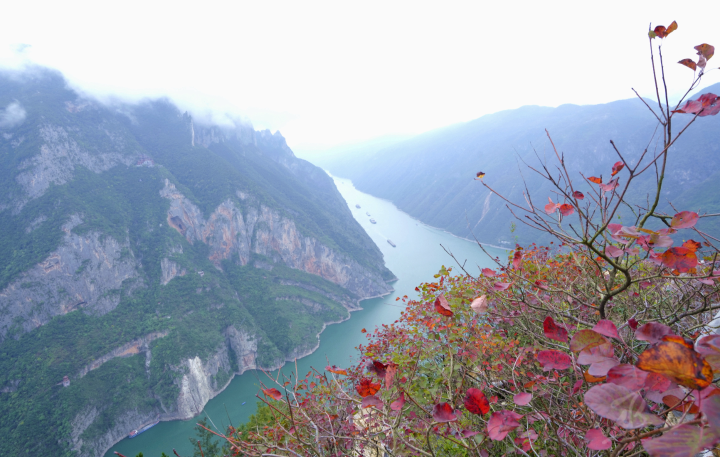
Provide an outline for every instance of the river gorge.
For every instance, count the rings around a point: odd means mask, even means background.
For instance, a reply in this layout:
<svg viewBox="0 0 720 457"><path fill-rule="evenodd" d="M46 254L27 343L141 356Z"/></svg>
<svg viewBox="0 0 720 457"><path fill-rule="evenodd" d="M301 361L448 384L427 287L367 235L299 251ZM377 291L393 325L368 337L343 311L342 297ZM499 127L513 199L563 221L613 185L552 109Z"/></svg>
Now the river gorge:
<svg viewBox="0 0 720 457"><path fill-rule="evenodd" d="M398 296L414 297L414 288L422 282L432 280L442 265L460 270L443 248L453 253L470 274L479 274L479 268L492 267L493 263L475 243L425 225L399 210L391 203L358 191L348 179L334 178L336 186L346 201L354 216L383 253L386 265L399 279L391 284L395 291L387 296L362 301L362 310L353 312L349 320L329 326L322 332L318 349L297 361L297 370L303 376L312 367L321 368L329 365L348 366L356 355L355 347L367 340L361 329L370 329L397 319L402 309L395 300ZM162 451L171 457L174 448L183 457L191 456L194 452L188 439L195 436L197 417L189 420L163 422L133 439L124 439L106 452L105 457L113 456L118 452L128 457L133 457L142 452L145 457L160 457ZM208 402L200 416L207 417L218 429L223 429L230 423L237 425L246 421L255 410L259 383L266 375L259 371L251 370L235 377L224 390ZM488 248L491 255L503 257L506 253L504 249ZM294 364L288 364L281 369L288 373L295 370ZM388 240L392 241L397 247L390 246ZM377 224L369 222L372 217Z"/></svg>

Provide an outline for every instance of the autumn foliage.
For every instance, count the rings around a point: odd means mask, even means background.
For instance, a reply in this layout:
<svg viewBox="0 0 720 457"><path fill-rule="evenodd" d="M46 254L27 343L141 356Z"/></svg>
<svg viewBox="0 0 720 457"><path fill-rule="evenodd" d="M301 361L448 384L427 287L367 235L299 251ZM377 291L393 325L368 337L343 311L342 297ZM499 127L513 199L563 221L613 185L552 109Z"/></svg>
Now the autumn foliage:
<svg viewBox="0 0 720 457"><path fill-rule="evenodd" d="M398 320L367 333L369 343L358 348L363 359L349 369L330 366L299 379L269 379L261 397L274 415L274 421L241 436L232 430L223 436L237 455L394 456L402 455L447 456L534 455L693 456L720 443L720 390L713 381L720 370L720 336L711 322L720 307L717 241L697 228L702 216L690 209L666 214L658 209L667 159L678 136L688 133L697 118L720 112L720 97L707 93L696 100L681 100L673 110L666 99L653 108L643 100L658 121L663 143L654 151L621 151L611 142L619 160L606 166L610 178L571 176L562 154L556 151L556 164L532 168L554 186L556 192L536 207L530 194L522 204L504 199L518 220L557 237L554 247L519 246L477 276L443 267L433 281L418 286L416 298L402 297L406 307ZM669 27L657 26L649 32L654 74L663 75L661 42L678 28L674 21ZM647 172L655 174L657 186L644 205L627 199L637 178ZM705 43L695 48L698 58L679 61L696 72L691 90L700 81L715 50ZM671 129L674 116L689 116L679 133ZM490 178L479 182L493 192ZM656 76L656 84L663 90L663 76Z"/></svg>

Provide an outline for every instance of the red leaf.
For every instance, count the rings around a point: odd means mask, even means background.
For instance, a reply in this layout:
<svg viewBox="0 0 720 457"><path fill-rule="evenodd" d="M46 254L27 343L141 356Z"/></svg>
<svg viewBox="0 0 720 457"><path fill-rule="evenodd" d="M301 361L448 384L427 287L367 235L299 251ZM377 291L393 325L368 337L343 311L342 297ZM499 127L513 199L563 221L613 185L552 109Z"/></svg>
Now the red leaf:
<svg viewBox="0 0 720 457"><path fill-rule="evenodd" d="M434 302L435 310L439 313L445 316L453 316L453 313L449 306L449 304L443 294L439 295Z"/></svg>
<svg viewBox="0 0 720 457"><path fill-rule="evenodd" d="M514 430L520 426L519 421L523 416L512 411L502 410L493 413L488 422L487 426L488 434L491 439L499 441L504 439L510 431Z"/></svg>
<svg viewBox="0 0 720 457"><path fill-rule="evenodd" d="M635 330L637 329L639 324L638 321L633 318L632 318L627 321L628 325L631 329ZM648 284L650 284L649 282ZM642 283L641 284L642 286Z"/></svg>
<svg viewBox="0 0 720 457"><path fill-rule="evenodd" d="M487 268L483 268L482 270L482 274L485 276L490 277L495 277L496 275L495 271L491 269Z"/></svg>
<svg viewBox="0 0 720 457"><path fill-rule="evenodd" d="M370 395L363 398L361 405L362 408L375 407L379 409L381 409L383 405L383 403L381 399L374 395Z"/></svg>
<svg viewBox="0 0 720 457"><path fill-rule="evenodd" d="M537 356L538 362L543 366L543 370L548 371L554 369L563 370L569 368L572 362L571 358L566 354L557 350L545 350L539 352Z"/></svg>
<svg viewBox="0 0 720 457"><path fill-rule="evenodd" d="M624 168L624 164L622 161L618 161L613 165L612 170L611 176L615 176L618 173Z"/></svg>
<svg viewBox="0 0 720 457"><path fill-rule="evenodd" d="M592 330L602 335L612 338L620 339L615 325L612 321L606 320L600 320L593 328Z"/></svg>
<svg viewBox="0 0 720 457"><path fill-rule="evenodd" d="M551 316L547 316L543 324L544 333L546 337L563 343L568 341L568 334L567 330L563 327L557 326Z"/></svg>
<svg viewBox="0 0 720 457"><path fill-rule="evenodd" d="M631 391L625 387L609 383L592 386L585 395L585 403L598 415L615 422L625 429L633 429L642 428L652 425L659 425L664 424L664 420L650 412L646 403L639 393Z"/></svg>
<svg viewBox="0 0 720 457"><path fill-rule="evenodd" d="M475 298L471 304L471 309L477 314L483 314L487 312L488 307L488 303L486 295L482 295L482 296Z"/></svg>
<svg viewBox="0 0 720 457"><path fill-rule="evenodd" d="M648 373L645 383L644 388L647 391L652 391L665 392L672 384L670 380L664 376L658 373Z"/></svg>
<svg viewBox="0 0 720 457"><path fill-rule="evenodd" d="M355 386L358 393L362 398L373 395L382 387L379 383L373 383L371 379L367 378L362 378L359 384Z"/></svg>
<svg viewBox="0 0 720 457"><path fill-rule="evenodd" d="M522 256L522 252L520 250L516 250L513 257L513 266L515 269L519 269L521 265Z"/></svg>
<svg viewBox="0 0 720 457"><path fill-rule="evenodd" d="M435 405L432 412L433 419L437 422L448 422L457 420L457 415L453 409L452 406L447 403L443 402Z"/></svg>
<svg viewBox="0 0 720 457"><path fill-rule="evenodd" d="M671 227L675 229L691 228L698 222L699 216L697 213L689 211L682 211L674 216L671 221Z"/></svg>
<svg viewBox="0 0 720 457"><path fill-rule="evenodd" d="M573 214L574 212L574 207L571 205L566 203L561 205L560 205L559 209L561 214L564 216L568 216Z"/></svg>
<svg viewBox="0 0 720 457"><path fill-rule="evenodd" d="M394 380L398 367L398 365L394 363L391 363L387 365L385 376L385 383L386 389L390 389L392 387Z"/></svg>
<svg viewBox="0 0 720 457"><path fill-rule="evenodd" d="M720 439L720 430L714 427L703 428L693 425L681 424L663 433L662 436L646 440L642 442L644 449L653 457L668 457L691 456L701 454L703 450L713 447Z"/></svg>
<svg viewBox="0 0 720 457"><path fill-rule="evenodd" d="M379 378L384 378L386 374L387 365L382 363L378 361L369 361L367 367L367 371L371 373L375 373Z"/></svg>
<svg viewBox="0 0 720 457"><path fill-rule="evenodd" d="M581 200L584 199L584 195L583 193L579 191L575 191L574 193L573 191L573 197L577 199L577 200Z"/></svg>
<svg viewBox="0 0 720 457"><path fill-rule="evenodd" d="M652 344L657 343L665 336L674 334L671 328L663 324L652 322L644 325L637 329L635 335L636 339L642 341L646 341Z"/></svg>
<svg viewBox="0 0 720 457"><path fill-rule="evenodd" d="M584 329L579 331L574 334L570 342L570 347L571 351L576 352L582 351L584 349L607 343L609 341L597 332L593 330Z"/></svg>
<svg viewBox="0 0 720 457"><path fill-rule="evenodd" d="M687 58L678 62L678 63L686 66L695 71L697 70L697 66L693 60Z"/></svg>
<svg viewBox="0 0 720 457"><path fill-rule="evenodd" d="M262 390L264 394L276 400L280 400L282 397L282 395L280 391L274 388L270 388L272 389L264 389Z"/></svg>
<svg viewBox="0 0 720 457"><path fill-rule="evenodd" d="M632 391L638 391L645 387L648 375L648 373L638 369L634 366L629 364L621 364L610 369L607 374L607 382L623 386Z"/></svg>
<svg viewBox="0 0 720 457"><path fill-rule="evenodd" d="M503 291L508 289L512 284L513 283L495 283L493 287L494 290L499 291Z"/></svg>
<svg viewBox="0 0 720 457"><path fill-rule="evenodd" d="M347 375L347 371L345 369L341 369L334 365L332 366L327 366L326 365L325 370L328 371L332 373L343 375Z"/></svg>
<svg viewBox="0 0 720 457"><path fill-rule="evenodd" d="M575 383L570 394L570 396L572 396L576 394L581 389L583 382L583 380L582 379L578 379Z"/></svg>
<svg viewBox="0 0 720 457"><path fill-rule="evenodd" d="M698 262L695 252L683 247L674 247L666 250L661 256L662 263L665 267L677 270L681 273L686 273L697 266Z"/></svg>
<svg viewBox="0 0 720 457"><path fill-rule="evenodd" d="M697 51L697 55L701 55L701 56L705 57L706 60L710 60L713 57L714 53L714 47L708 44L703 44L696 46L693 48Z"/></svg>
<svg viewBox="0 0 720 457"><path fill-rule="evenodd" d="M394 411L400 411L406 402L404 392L402 392L399 398L391 403L390 408Z"/></svg>
<svg viewBox="0 0 720 457"><path fill-rule="evenodd" d="M473 414L479 415L483 415L489 413L490 407L488 400L485 395L481 390L475 388L471 388L467 391L465 399L464 405L467 410Z"/></svg>
<svg viewBox="0 0 720 457"><path fill-rule="evenodd" d="M530 393L522 392L524 393L519 393L515 395L514 394L513 400L516 405L523 406L529 404L532 399L533 395Z"/></svg>
<svg viewBox="0 0 720 457"><path fill-rule="evenodd" d="M591 429L586 432L585 436L585 440L588 441L588 448L592 450L606 450L612 448L612 441L604 435L601 429Z"/></svg>
<svg viewBox="0 0 720 457"><path fill-rule="evenodd" d="M602 184L602 180L601 178L593 177L589 177L588 180L594 183L598 184Z"/></svg>

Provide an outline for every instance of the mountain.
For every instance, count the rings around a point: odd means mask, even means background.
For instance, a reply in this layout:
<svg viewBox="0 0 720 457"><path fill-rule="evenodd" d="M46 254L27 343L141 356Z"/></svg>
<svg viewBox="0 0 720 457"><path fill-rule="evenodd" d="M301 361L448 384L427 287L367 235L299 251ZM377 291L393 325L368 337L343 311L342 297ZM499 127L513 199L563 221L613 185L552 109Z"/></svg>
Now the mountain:
<svg viewBox="0 0 720 457"><path fill-rule="evenodd" d="M626 158L634 164L643 150L658 151L658 138L654 135L657 121L639 99L629 99L606 104L589 106L563 105L556 108L528 106L484 116L475 120L432 131L380 149L369 148L359 153L337 156L315 162L337 176L351 179L358 189L393 202L402 210L428 224L467 238L474 236L487 243L510 247L515 242L548 242L552 239L515 220L502 201L473 179L478 171L487 172L483 181L514 202L524 204L524 178L535 204L545 205L547 196L556 199L547 183L528 169L524 163L537 166L543 161L553 165L554 153L545 132L546 128L578 184L582 178L579 174L609 178L612 165L619 160L610 143L611 138ZM711 213L720 213L720 198L716 190L720 172L720 116L698 118L671 150L663 194L678 208ZM642 192L632 196L635 202L642 203L654 184L655 172L651 170L637 181ZM700 227L720 236L720 225L711 218L701 220ZM674 131L679 132L692 116L682 115L674 117ZM720 93L720 83L701 91ZM667 201L662 201L663 209L672 212ZM587 193L590 187L582 183L581 190ZM621 171L621 179L628 175Z"/></svg>
<svg viewBox="0 0 720 457"><path fill-rule="evenodd" d="M359 225L326 172L294 156L281 135L242 126L200 125L165 99L109 107L83 98L68 88L61 75L39 68L24 73L0 74L0 437L0 456L99 456L133 429L153 420L186 419L200 412L207 401L225 387L236 373L255 368L272 369L314 350L325 324L347 319L361 299L390 293L393 274L385 267L381 253Z"/></svg>

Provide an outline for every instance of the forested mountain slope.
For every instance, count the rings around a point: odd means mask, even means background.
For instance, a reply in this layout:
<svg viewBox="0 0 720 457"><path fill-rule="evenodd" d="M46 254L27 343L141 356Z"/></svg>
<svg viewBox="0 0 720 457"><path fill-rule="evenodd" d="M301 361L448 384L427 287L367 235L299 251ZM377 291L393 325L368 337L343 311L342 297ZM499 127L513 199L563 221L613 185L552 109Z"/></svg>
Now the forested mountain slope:
<svg viewBox="0 0 720 457"><path fill-rule="evenodd" d="M60 75L39 68L23 74L0 74L0 306L0 456L98 456L133 429L154 419L190 418L236 374L257 367L272 368L314 349L324 324L346 319L361 299L388 293L393 275L384 265L381 253L355 220L330 178L321 169L295 157L279 133L258 132L247 126L224 127L199 125L165 100L109 107L82 98L68 88Z"/></svg>
<svg viewBox="0 0 720 457"><path fill-rule="evenodd" d="M587 176L602 176L608 181L612 164L619 160L609 141L613 140L625 157L634 162L646 147L651 152L661 150L662 138L653 137L657 121L638 98L599 105L586 106L566 105L555 108L529 106L488 115L472 121L429 132L385 148L329 157L316 162L337 176L350 178L358 189L393 202L402 210L430 225L442 228L463 237L475 236L483 242L508 246L515 242L550 241L541 234L516 222L518 228L511 233L512 216L502 201L473 179L477 171L486 171L485 182L517 203L524 204L524 178L536 205L544 205L549 197L557 200L548 185L522 163L538 166L545 159L549 163L554 153L545 132L549 132L558 150L564 153L566 162L578 182L582 179L577 171ZM674 195L673 206L699 212L720 212L720 198L717 185L720 174L720 118L712 116L698 119L671 151L665 188ZM703 219L699 226L720 236L720 226L711 219ZM674 131L679 132L691 116L681 115L674 118ZM652 170L642 179L647 190L653 185L655 176ZM636 203L644 201L646 192L631 196ZM701 92L720 93L720 83ZM672 211L667 201L662 201L663 210ZM588 192L588 185L581 184L581 191Z"/></svg>

